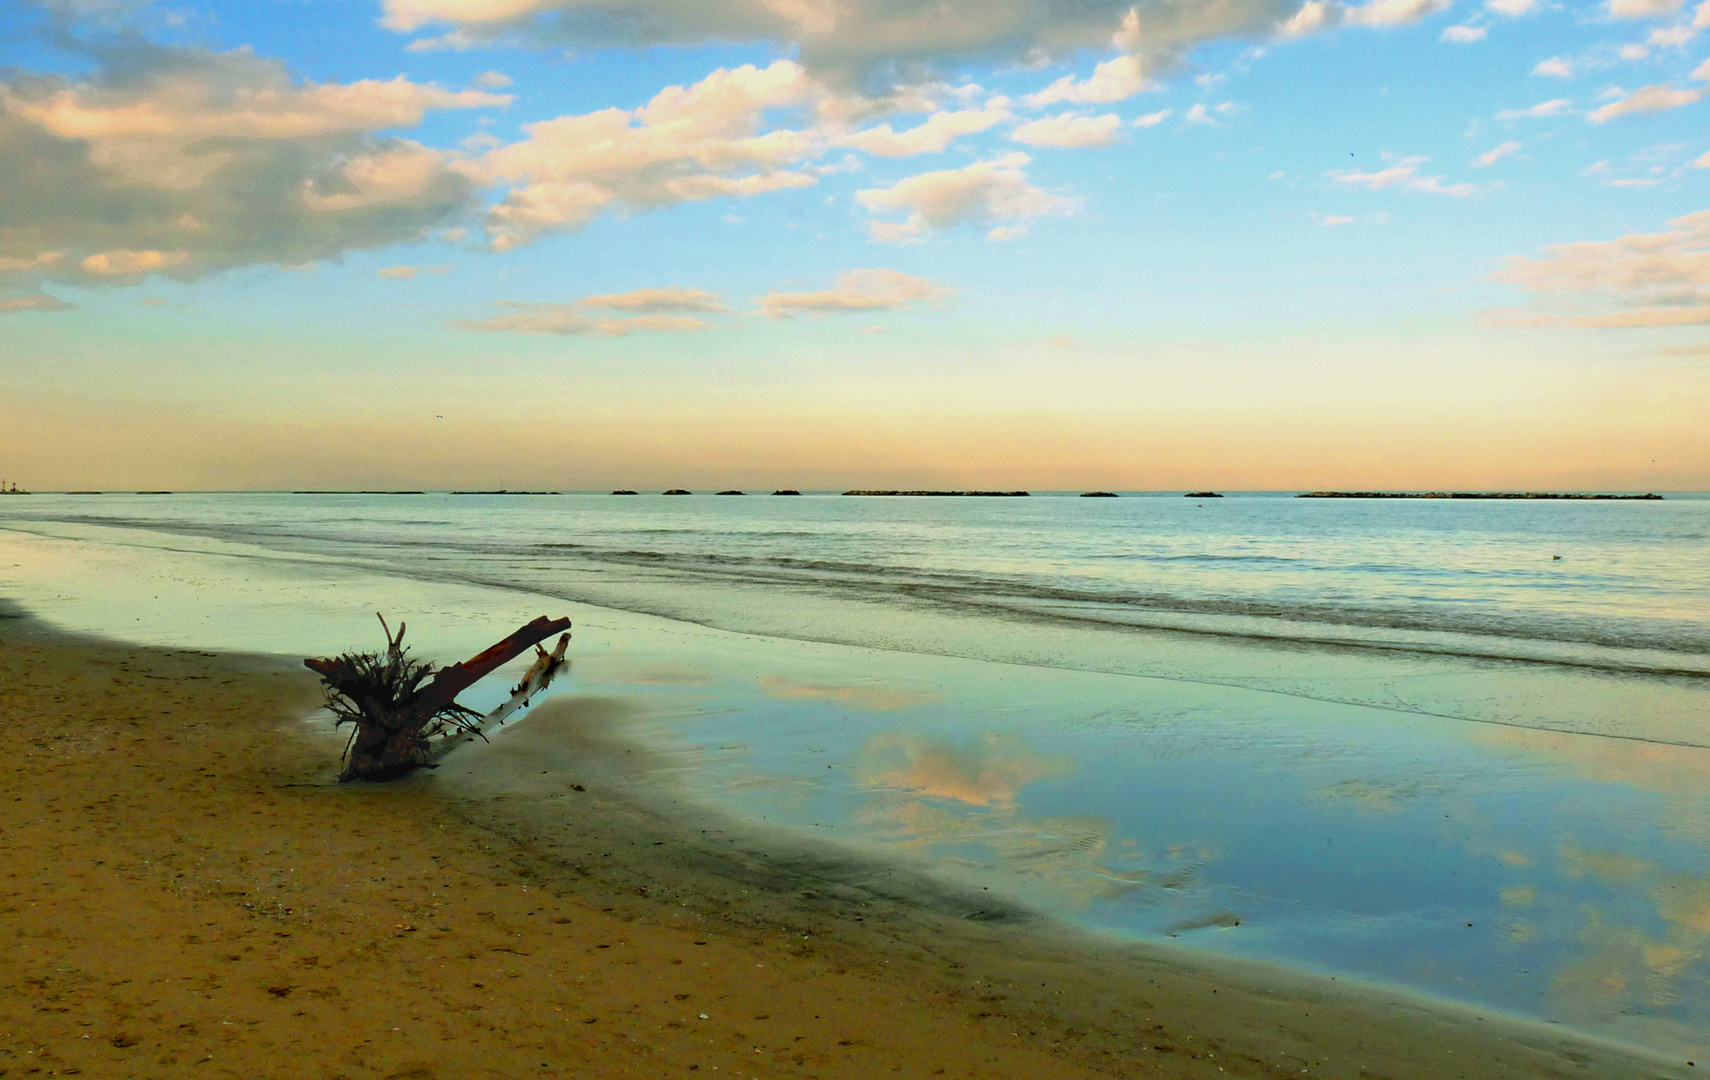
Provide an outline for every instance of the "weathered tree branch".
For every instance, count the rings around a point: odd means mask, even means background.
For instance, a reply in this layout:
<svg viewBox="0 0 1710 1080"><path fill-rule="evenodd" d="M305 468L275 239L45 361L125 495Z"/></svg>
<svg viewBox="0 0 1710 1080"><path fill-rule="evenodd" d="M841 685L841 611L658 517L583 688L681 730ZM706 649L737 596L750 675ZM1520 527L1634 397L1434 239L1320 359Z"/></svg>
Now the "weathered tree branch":
<svg viewBox="0 0 1710 1080"><path fill-rule="evenodd" d="M356 729L346 752L346 766L340 780L392 778L433 762L451 749L465 733L481 736L485 730L502 722L548 684L563 665L569 634L565 632L552 654L539 647L541 641L570 627L569 619L550 620L543 615L471 659L436 672L431 664L410 659L402 643L405 623L394 637L383 617L379 617L387 638L386 655L348 653L336 658L306 659L304 664L321 676L327 692L327 706L341 723L353 723ZM537 661L509 701L484 718L455 702L457 694L532 646L537 650Z"/></svg>

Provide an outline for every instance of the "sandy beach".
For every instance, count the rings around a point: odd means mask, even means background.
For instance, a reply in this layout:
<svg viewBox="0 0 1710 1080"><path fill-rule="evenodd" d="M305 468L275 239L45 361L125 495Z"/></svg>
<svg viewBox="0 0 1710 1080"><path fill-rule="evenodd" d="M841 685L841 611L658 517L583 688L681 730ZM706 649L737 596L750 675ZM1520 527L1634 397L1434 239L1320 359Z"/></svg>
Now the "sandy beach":
<svg viewBox="0 0 1710 1080"><path fill-rule="evenodd" d="M314 679L278 660L152 649L50 635L22 618L0 622L0 709L16 750L5 762L0 881L0 1075L375 1077L663 1076L716 1071L730 1076L1074 1076L1597 1077L1694 1075L1687 1063L1655 1061L1539 1026L1312 976L1067 933L1021 912L828 852L791 848L702 817L684 821L625 781L615 704L566 694L463 770L512 777L487 793L428 775L390 786L336 785L338 743L302 720L318 699ZM580 732L574 765L539 757L531 742ZM537 798L518 798L515 779L523 761L536 763Z"/></svg>

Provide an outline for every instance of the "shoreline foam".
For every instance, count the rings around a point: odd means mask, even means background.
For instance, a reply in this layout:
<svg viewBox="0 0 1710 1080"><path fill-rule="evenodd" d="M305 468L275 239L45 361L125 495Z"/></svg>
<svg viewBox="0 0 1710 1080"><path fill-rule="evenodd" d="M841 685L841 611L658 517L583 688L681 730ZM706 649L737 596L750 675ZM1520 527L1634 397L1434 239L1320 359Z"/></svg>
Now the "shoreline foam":
<svg viewBox="0 0 1710 1080"><path fill-rule="evenodd" d="M288 718L305 703L309 680L254 658L157 650L55 636L11 618L0 624L9 723L34 749L9 763L7 907L31 910L22 949L3 960L13 1052L47 1047L62 1065L121 1063L134 1075L167 1075L209 1051L224 1070L248 1053L247 1075L300 1075L303 1064L365 1063L424 1078L503 1061L537 1075L664 1075L703 1062L772 1075L930 1074L928 1064L981 1075L1279 1075L1420 1077L1692 1075L1686 1067L1544 1025L1335 980L1078 933L883 865L671 806L656 769L623 740L621 707L589 697L561 698L495 744L454 755L444 770L392 787L334 787L336 747ZM152 946L139 933L157 923L173 935ZM548 898L561 923L538 924ZM782 1022L808 1032L776 1041ZM622 1036L608 1026L621 1004Z"/></svg>

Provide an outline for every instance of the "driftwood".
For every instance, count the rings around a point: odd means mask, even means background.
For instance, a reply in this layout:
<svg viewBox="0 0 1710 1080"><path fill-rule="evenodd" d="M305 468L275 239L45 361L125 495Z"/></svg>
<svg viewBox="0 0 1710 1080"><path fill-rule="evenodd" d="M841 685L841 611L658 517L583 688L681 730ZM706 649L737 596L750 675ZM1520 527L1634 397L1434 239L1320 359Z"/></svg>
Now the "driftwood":
<svg viewBox="0 0 1710 1080"><path fill-rule="evenodd" d="M568 619L537 618L469 660L441 669L408 656L402 641L406 627L402 622L395 637L383 617L379 618L387 638L386 653L347 653L335 658L306 658L305 665L323 678L327 706L340 724L354 724L340 780L389 779L434 763L461 742L478 737L503 722L548 685L565 664L564 656L570 635L564 632L552 653L547 652L539 643L571 626ZM532 647L537 651L535 663L504 704L484 716L455 702L457 694Z"/></svg>

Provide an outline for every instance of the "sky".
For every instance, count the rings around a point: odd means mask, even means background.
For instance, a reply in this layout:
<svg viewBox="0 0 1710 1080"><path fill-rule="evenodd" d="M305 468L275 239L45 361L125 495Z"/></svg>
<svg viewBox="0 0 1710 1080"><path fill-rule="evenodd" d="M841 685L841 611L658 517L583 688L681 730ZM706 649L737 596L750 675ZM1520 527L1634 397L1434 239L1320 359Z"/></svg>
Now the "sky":
<svg viewBox="0 0 1710 1080"><path fill-rule="evenodd" d="M1710 0L1366 0L243 0L6 0L0 3L0 477L36 489L979 487L1112 490L1380 488L1710 490Z"/></svg>

